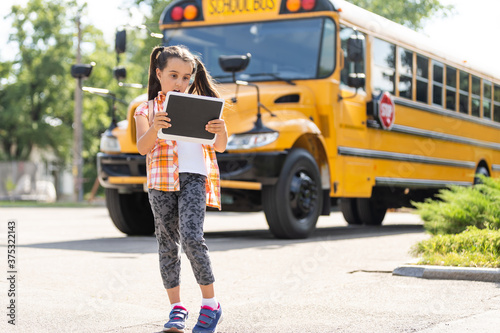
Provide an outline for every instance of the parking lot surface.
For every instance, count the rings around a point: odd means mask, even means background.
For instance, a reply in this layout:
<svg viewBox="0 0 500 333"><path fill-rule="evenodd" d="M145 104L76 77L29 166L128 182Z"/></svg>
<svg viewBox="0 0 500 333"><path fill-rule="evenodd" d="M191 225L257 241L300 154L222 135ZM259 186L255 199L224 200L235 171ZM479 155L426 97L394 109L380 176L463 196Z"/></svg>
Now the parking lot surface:
<svg viewBox="0 0 500 333"><path fill-rule="evenodd" d="M393 269L414 259L408 252L415 243L428 237L424 232L419 217L409 213L389 213L382 227L348 227L339 212L319 219L317 231L310 238L303 240L277 240L269 233L263 213L230 213L208 212L206 222L206 236L216 277L216 294L224 309L225 318L218 332L497 332L500 325L500 283L421 279L391 275ZM126 237L114 227L104 207L90 208L0 208L0 235L4 274L8 278L7 255L8 221L16 221L16 247L15 326L8 323L10 282L5 278L0 281L1 304L4 311L0 325L0 332L160 332L168 316L170 305L159 274L156 240L154 236ZM201 296L187 259L183 253L182 274L182 299L189 310L188 331L194 326L200 305Z"/></svg>

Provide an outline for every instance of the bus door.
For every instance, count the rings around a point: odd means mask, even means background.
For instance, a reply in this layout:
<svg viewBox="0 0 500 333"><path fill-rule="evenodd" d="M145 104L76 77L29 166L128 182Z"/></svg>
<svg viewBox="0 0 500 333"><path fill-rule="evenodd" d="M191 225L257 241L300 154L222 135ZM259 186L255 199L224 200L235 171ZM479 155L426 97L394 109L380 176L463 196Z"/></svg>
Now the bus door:
<svg viewBox="0 0 500 333"><path fill-rule="evenodd" d="M341 156L343 172L342 186L345 197L365 197L371 195L373 164L370 159L356 157L356 152L360 149L369 149L369 144L367 126L367 95L365 87L365 39L363 34L349 27L343 27L340 32L341 46L344 53L344 66L341 72L341 80L339 102L340 112L339 116L338 151ZM358 41L353 43L348 40L353 39Z"/></svg>

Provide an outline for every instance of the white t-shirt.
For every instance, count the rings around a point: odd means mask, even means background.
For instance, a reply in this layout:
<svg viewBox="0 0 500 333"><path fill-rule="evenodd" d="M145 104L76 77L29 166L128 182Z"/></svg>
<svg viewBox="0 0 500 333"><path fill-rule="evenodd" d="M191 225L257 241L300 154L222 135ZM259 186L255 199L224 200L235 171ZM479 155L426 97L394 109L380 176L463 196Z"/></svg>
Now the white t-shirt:
<svg viewBox="0 0 500 333"><path fill-rule="evenodd" d="M178 151L179 173L194 173L203 175L207 177L207 172L204 157L202 144L196 143L188 142L177 140Z"/></svg>

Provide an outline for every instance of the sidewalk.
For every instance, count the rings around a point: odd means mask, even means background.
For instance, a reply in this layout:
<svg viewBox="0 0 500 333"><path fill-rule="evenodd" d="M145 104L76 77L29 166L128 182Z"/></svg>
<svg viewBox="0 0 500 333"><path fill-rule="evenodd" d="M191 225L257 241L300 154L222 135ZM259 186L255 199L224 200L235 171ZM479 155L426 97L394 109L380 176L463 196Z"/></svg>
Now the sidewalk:
<svg viewBox="0 0 500 333"><path fill-rule="evenodd" d="M393 275L415 277L419 278L432 279L468 280L471 281L494 282L500 282L500 269L496 268L485 268L463 267L440 266L420 265L401 265L393 270Z"/></svg>

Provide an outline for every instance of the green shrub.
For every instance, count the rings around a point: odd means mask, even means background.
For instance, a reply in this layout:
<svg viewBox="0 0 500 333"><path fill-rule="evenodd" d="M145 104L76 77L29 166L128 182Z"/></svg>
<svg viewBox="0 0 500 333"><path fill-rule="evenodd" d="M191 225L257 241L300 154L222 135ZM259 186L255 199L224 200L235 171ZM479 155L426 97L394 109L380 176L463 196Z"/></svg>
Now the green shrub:
<svg viewBox="0 0 500 333"><path fill-rule="evenodd" d="M413 247L412 251L414 255L423 257L418 264L439 265L469 267L500 267L500 230L482 229L472 226L465 231L459 234L443 235L438 235L418 243Z"/></svg>
<svg viewBox="0 0 500 333"><path fill-rule="evenodd" d="M500 229L500 179L494 179L481 176L482 183L471 187L452 186L451 188L441 190L437 196L438 200L432 199L427 199L421 203L413 203L424 222L424 228L432 234L454 234L462 232L469 226L474 226L481 229L485 228L496 229Z"/></svg>

